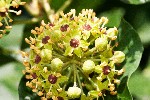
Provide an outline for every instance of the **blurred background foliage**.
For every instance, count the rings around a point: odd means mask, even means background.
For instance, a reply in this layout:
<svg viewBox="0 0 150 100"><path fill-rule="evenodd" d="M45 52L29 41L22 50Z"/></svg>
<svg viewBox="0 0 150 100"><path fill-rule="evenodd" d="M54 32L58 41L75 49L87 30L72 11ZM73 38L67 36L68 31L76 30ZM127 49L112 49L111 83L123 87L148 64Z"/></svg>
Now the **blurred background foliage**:
<svg viewBox="0 0 150 100"><path fill-rule="evenodd" d="M110 22L106 25L109 27L113 27L114 26L118 27L122 18L123 18L132 25L139 35L144 46L144 50L143 54L142 59L138 68L134 74L131 77L129 81L129 87L130 91L134 97L135 100L149 100L150 98L150 43L150 4L149 0L71 0L73 1L68 0L69 2L67 5L66 0L50 0L50 4L52 9L54 9L54 11L58 11L65 3L66 7L63 11L67 12L71 9L76 9L78 14L82 9L93 9L96 13L98 17L103 16L104 16L108 17L109 21ZM39 26L41 20L43 19L48 22L48 19L44 10L45 9L40 8L40 4L38 9L31 8L31 13L26 5L26 7L20 7L17 9L22 9L23 12L22 12L21 16L17 16L13 15L12 16L14 20L13 25L13 27L9 34L0 39L0 99L4 98L7 100L17 100L19 96L18 95L18 85L21 78L23 74L21 73L22 69L24 69L23 65L21 63L22 59L19 51L24 50L28 48L28 45L25 43L24 38L31 36L30 32L34 27ZM22 0L27 2L27 3L31 2L31 0Z"/></svg>

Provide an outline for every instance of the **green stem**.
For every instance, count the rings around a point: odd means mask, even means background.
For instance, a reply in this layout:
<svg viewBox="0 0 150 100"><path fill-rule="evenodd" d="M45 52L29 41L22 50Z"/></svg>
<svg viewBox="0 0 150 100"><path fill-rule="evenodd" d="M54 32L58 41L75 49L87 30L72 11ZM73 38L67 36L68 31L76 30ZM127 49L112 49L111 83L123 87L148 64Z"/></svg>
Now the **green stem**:
<svg viewBox="0 0 150 100"><path fill-rule="evenodd" d="M83 89L81 83L79 75L79 72L77 70L77 78L79 85L79 86L81 90L81 95L83 93Z"/></svg>
<svg viewBox="0 0 150 100"><path fill-rule="evenodd" d="M19 20L14 21L13 25L14 24L30 24L38 22L43 19L41 18L37 18L35 17L31 19Z"/></svg>
<svg viewBox="0 0 150 100"><path fill-rule="evenodd" d="M56 13L57 14L58 14L62 11L63 11L71 4L72 0L69 0L65 1L65 2Z"/></svg>
<svg viewBox="0 0 150 100"><path fill-rule="evenodd" d="M75 65L73 65L74 73L74 86L76 86L76 82L77 74L77 70Z"/></svg>
<svg viewBox="0 0 150 100"><path fill-rule="evenodd" d="M67 76L69 80L72 72L72 69L70 69L68 75ZM66 87L68 82L63 86L63 90L65 90ZM69 64L68 67L70 66Z"/></svg>
<svg viewBox="0 0 150 100"><path fill-rule="evenodd" d="M87 77L87 75L85 75L81 68L77 66L77 67L82 74L84 78L85 77L86 80L90 82L93 87L93 88L97 88L97 85L92 81L90 77Z"/></svg>
<svg viewBox="0 0 150 100"><path fill-rule="evenodd" d="M62 72L63 71L69 67L69 65L70 61L69 61L65 63L64 63L62 68Z"/></svg>
<svg viewBox="0 0 150 100"><path fill-rule="evenodd" d="M50 0L41 0L42 4L43 7L46 13L49 20L51 21L49 17L50 15L54 14L54 12L51 8L49 2L48 1Z"/></svg>

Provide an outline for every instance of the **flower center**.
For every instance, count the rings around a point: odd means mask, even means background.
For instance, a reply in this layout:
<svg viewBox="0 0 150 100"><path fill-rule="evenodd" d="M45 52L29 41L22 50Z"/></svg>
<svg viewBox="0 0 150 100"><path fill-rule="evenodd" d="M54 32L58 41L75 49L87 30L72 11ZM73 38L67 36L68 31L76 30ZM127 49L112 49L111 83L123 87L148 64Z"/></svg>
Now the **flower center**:
<svg viewBox="0 0 150 100"><path fill-rule="evenodd" d="M75 48L79 46L79 40L74 38L75 39L71 39L70 44L70 46Z"/></svg>
<svg viewBox="0 0 150 100"><path fill-rule="evenodd" d="M57 77L56 76L51 74L50 76L49 74L48 80L51 84L55 84L57 81Z"/></svg>
<svg viewBox="0 0 150 100"><path fill-rule="evenodd" d="M36 55L35 62L37 64L41 61L41 57L38 55Z"/></svg>
<svg viewBox="0 0 150 100"><path fill-rule="evenodd" d="M48 40L51 38L49 36L45 36L42 40L43 45L44 44L48 43Z"/></svg>
<svg viewBox="0 0 150 100"><path fill-rule="evenodd" d="M68 30L66 29L70 26L66 24L67 25L62 25L60 28L61 31L64 32Z"/></svg>
<svg viewBox="0 0 150 100"><path fill-rule="evenodd" d="M103 70L103 74L106 75L108 75L110 72L111 68L108 66L104 66Z"/></svg>

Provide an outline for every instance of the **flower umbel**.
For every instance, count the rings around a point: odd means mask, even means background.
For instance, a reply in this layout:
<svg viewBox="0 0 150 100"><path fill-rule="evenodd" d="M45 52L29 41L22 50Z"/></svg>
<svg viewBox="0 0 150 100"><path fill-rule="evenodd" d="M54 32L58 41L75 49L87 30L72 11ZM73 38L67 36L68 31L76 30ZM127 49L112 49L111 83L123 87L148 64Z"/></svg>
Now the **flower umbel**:
<svg viewBox="0 0 150 100"><path fill-rule="evenodd" d="M21 2L21 0L0 0L0 39L4 33L5 34L7 30L11 29L13 27L9 24L13 21L9 15L9 13L15 13L16 15L20 15L21 14L21 10L17 11L10 9L10 7L17 8L20 6L18 5L24 5L25 3L26 2Z"/></svg>
<svg viewBox="0 0 150 100"><path fill-rule="evenodd" d="M117 28L108 28L104 26L107 24L108 20L106 17L97 18L94 13L92 9L87 10L83 9L81 13L79 13L77 17L75 14L75 10L73 8L69 13L65 14L62 11L59 18L54 15L53 22L45 24L42 20L40 28L37 27L30 32L36 36L33 39L31 36L28 40L26 37L25 41L30 45L30 50L29 54L22 52L23 58L29 58L22 63L26 66L26 70L22 72L26 73L26 79L32 79L25 84L31 88L33 92L36 92L40 97L49 99L51 98L54 100L58 99L62 100L69 99L80 98L81 95L86 95L90 99L99 98L104 96L108 93L113 95L117 94L117 86L121 81L115 77L124 73L124 69L116 70L116 64L121 63L125 60L125 54L120 51L114 51L113 48L117 46L112 44L116 41L118 32ZM85 87L88 91L87 95L84 91ZM72 83L73 87L69 87Z"/></svg>

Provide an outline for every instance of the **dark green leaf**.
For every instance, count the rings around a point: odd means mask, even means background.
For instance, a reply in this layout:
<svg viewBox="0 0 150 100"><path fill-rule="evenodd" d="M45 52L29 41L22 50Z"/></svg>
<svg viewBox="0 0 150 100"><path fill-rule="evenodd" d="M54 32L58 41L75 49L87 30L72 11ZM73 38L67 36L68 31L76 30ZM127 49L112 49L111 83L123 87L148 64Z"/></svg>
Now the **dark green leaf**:
<svg viewBox="0 0 150 100"><path fill-rule="evenodd" d="M132 76L129 81L129 88L132 94L136 96L136 100L138 99L139 100L148 100L150 95L150 83L149 85L150 81L150 77L149 79L150 73L150 67L146 68L142 73L140 71L136 71Z"/></svg>
<svg viewBox="0 0 150 100"><path fill-rule="evenodd" d="M140 60L142 55L143 49L143 48L142 44L138 35L131 25L128 23L123 19L122 18L121 23L119 27L119 33L120 33L118 37L118 41L119 45L117 48L117 50L123 51L125 53L126 57L126 58L121 67L125 68L125 72L120 78L121 82L117 89L117 93L118 92L117 96L108 95L104 97L105 99L106 100L132 100L132 97L129 91L128 86L128 82L131 75L137 68L139 65Z"/></svg>
<svg viewBox="0 0 150 100"><path fill-rule="evenodd" d="M123 8L116 8L112 9L108 11L106 11L100 14L100 17L104 16L108 18L109 20L108 24L105 25L108 27L115 27L113 26L118 27L119 26L121 19L123 16L125 12Z"/></svg>
<svg viewBox="0 0 150 100"><path fill-rule="evenodd" d="M126 54L126 58L124 62L122 67L125 68L125 72L121 78L121 83L118 88L118 98L122 100L131 100L132 98L128 89L128 81L132 73L136 70L139 65L141 58L143 50L143 48L142 44L138 35L131 25L124 20L122 19L119 29L119 34L120 32L118 39L119 45L117 49L118 50L122 51Z"/></svg>

